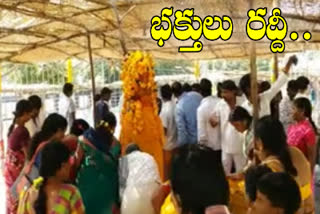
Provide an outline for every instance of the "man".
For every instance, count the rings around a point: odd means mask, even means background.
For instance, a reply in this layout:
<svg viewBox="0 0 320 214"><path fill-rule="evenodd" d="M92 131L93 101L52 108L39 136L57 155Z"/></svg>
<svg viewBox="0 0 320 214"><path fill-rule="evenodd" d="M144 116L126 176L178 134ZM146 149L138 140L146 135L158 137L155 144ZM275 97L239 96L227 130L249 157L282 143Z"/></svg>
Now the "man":
<svg viewBox="0 0 320 214"><path fill-rule="evenodd" d="M175 104L172 100L172 92L171 88L168 84L161 86L160 91L161 97L163 101L163 106L161 111L160 116L164 129L166 137L166 145L164 146L164 150L169 151L170 151L176 148L177 134L177 129L175 119Z"/></svg>
<svg viewBox="0 0 320 214"><path fill-rule="evenodd" d="M121 214L134 214L153 213L153 208L151 202L153 192L158 188L160 181L160 177L158 168L157 164L155 160L151 155L140 150L137 144L129 144L126 149L126 155L120 159L119 164L119 190L121 202Z"/></svg>
<svg viewBox="0 0 320 214"><path fill-rule="evenodd" d="M172 86L174 95L178 100L176 107L175 117L177 126L178 134L178 138L177 143L178 147L179 147L185 144L197 144L197 108L198 108L203 97L199 93L191 91L192 92L183 92L182 85L178 82L174 82Z"/></svg>
<svg viewBox="0 0 320 214"><path fill-rule="evenodd" d="M67 119L68 123L68 129L72 126L74 119L75 121L76 108L75 104L72 98L74 86L70 83L66 83L63 87L63 93L60 97L59 109L59 113Z"/></svg>
<svg viewBox="0 0 320 214"><path fill-rule="evenodd" d="M96 123L99 124L104 115L109 112L109 108L108 103L111 97L112 91L108 87L104 87L101 91L100 96L100 100L97 102L96 107Z"/></svg>
<svg viewBox="0 0 320 214"><path fill-rule="evenodd" d="M259 86L259 93L262 93L270 89L271 87L271 85L269 81L263 81L259 84L258 88Z"/></svg>
<svg viewBox="0 0 320 214"><path fill-rule="evenodd" d="M221 95L223 99L217 105L211 117L210 118L210 122L213 127L217 127L219 124L220 130L221 141L222 151L222 160L223 164L226 174L230 174L234 164L236 172L240 171L244 168L246 163L246 159L242 151L243 145L244 140L242 135L235 129L229 121L229 116L232 111L238 106L242 104L241 98L236 96L238 92L238 89L234 82L230 80L225 80L221 85Z"/></svg>
<svg viewBox="0 0 320 214"><path fill-rule="evenodd" d="M297 83L295 80L292 80L288 82L287 89L287 96L285 96L281 102L279 107L280 109L280 120L282 123L286 131L289 126L290 125L294 123L292 115L293 115L293 102L298 92L298 88Z"/></svg>
<svg viewBox="0 0 320 214"><path fill-rule="evenodd" d="M172 152L177 146L177 130L175 118L175 104L173 100L172 99L172 90L171 88L168 84L161 86L160 91L161 97L163 101L163 106L160 115L160 119L161 119L165 134L166 139L166 143L164 146L164 152L165 172L165 178L168 179L170 164L171 160Z"/></svg>
<svg viewBox="0 0 320 214"><path fill-rule="evenodd" d="M199 92L197 93L201 93L201 88L199 83L196 83L192 84L192 91Z"/></svg>
<svg viewBox="0 0 320 214"><path fill-rule="evenodd" d="M170 176L170 182L171 190L165 184L155 192L152 200L154 208L156 214L162 213L161 210L166 210L166 213L182 213L181 210L185 213L191 214L230 214L228 207L229 201L229 186L219 156L216 151L204 146L202 146L198 145L186 145L179 150L173 159L172 164L172 172Z"/></svg>
<svg viewBox="0 0 320 214"><path fill-rule="evenodd" d="M287 83L288 79L288 74L292 64L297 64L297 59L295 55L290 57L284 69L284 71L280 73L278 78L276 82L274 83L270 89L260 94L259 95L258 100L259 118L263 117L264 116L271 115L271 111L270 106L271 101L280 91L283 86ZM245 95L247 99L242 106L247 109L251 115L253 114L253 110L251 92L251 79L250 74L245 74L240 80L239 86Z"/></svg>
<svg viewBox="0 0 320 214"><path fill-rule="evenodd" d="M191 92L192 90L192 86L188 83L184 83L182 87L183 88L183 92Z"/></svg>
<svg viewBox="0 0 320 214"><path fill-rule="evenodd" d="M198 143L202 145L205 145L209 147L215 151L219 151L221 155L221 151L220 132L219 126L215 127L212 127L210 123L210 118L211 114L215 108L220 99L214 96L212 96L212 84L210 80L204 78L200 82L200 91L203 98L199 107L197 111L197 116L198 124L197 122L198 134Z"/></svg>
<svg viewBox="0 0 320 214"><path fill-rule="evenodd" d="M257 214L294 214L298 211L301 204L301 197L299 187L294 178L286 173L268 173L258 180L257 184L257 188L256 199L248 213Z"/></svg>

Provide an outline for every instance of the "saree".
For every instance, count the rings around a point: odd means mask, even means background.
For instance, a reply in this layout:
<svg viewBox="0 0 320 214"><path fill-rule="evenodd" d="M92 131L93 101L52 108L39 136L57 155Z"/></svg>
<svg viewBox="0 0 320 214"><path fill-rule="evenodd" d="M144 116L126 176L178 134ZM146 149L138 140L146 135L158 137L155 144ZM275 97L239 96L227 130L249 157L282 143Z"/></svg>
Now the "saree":
<svg viewBox="0 0 320 214"><path fill-rule="evenodd" d="M51 205L49 209L50 210L49 214L71 214L84 213L85 208L84 207L80 193L75 186L66 184L62 184L61 187L54 198L49 199L54 201L47 204ZM33 205L35 201L38 197L38 189L32 185L25 194L21 196L20 200L17 214L35 214L35 209L34 211Z"/></svg>
<svg viewBox="0 0 320 214"><path fill-rule="evenodd" d="M314 204L311 186L311 176L310 166L308 161L302 152L296 148L292 147L289 147L290 156L291 156L293 164L297 170L298 174L295 179L298 184L300 188L300 192L302 200L301 206L297 214L314 214ZM230 193L230 209L231 213L238 214L243 214L247 213L248 207L248 203L246 199L245 193L245 189L244 180L237 180L237 181L229 179ZM274 156L270 156L261 163L262 164L267 166L274 172L283 172L285 171L284 167L278 158Z"/></svg>
<svg viewBox="0 0 320 214"><path fill-rule="evenodd" d="M107 154L97 149L91 142L84 138L80 140L80 145L84 155L79 169L78 170L76 181L76 185L79 189L83 199L84 204L86 208L86 214L114 214L119 211L118 172L118 163L117 159L113 157L112 153Z"/></svg>
<svg viewBox="0 0 320 214"><path fill-rule="evenodd" d="M298 212L298 214L311 214L315 213L314 201L313 196L311 185L311 180L312 176L309 163L302 152L298 149L290 146L289 149L292 160L294 166L297 170L298 175L294 178L298 184L300 188L300 190L302 202L301 206ZM284 167L280 161L275 157L271 156L261 163L266 165L274 172L285 172Z"/></svg>
<svg viewBox="0 0 320 214"><path fill-rule="evenodd" d="M6 188L6 198L7 214L16 214L17 206L18 206L17 201L11 194L11 188L14 183L20 174L24 166L26 157L22 149L28 144L30 137L28 132L26 128L22 126L17 126L10 135L8 141L8 147L6 155L4 173Z"/></svg>
<svg viewBox="0 0 320 214"><path fill-rule="evenodd" d="M18 177L24 166L25 158L25 154L21 151L14 151L8 148L8 149L5 161L5 166L4 173L6 188L6 196L7 214L16 214L17 206L18 205L16 200L15 199L11 194L11 188L15 181Z"/></svg>

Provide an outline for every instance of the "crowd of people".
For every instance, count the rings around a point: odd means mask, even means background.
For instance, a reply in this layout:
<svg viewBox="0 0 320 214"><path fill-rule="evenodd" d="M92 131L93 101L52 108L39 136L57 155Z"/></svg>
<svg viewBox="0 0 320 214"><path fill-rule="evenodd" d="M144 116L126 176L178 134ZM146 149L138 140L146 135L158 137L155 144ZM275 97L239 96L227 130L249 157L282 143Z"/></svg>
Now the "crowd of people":
<svg viewBox="0 0 320 214"><path fill-rule="evenodd" d="M213 85L209 79L203 79L198 83L192 85L176 82L159 86L158 112L162 123L165 142L163 149L163 167L160 166L153 154L149 154L135 142L123 146L114 134L118 122L115 115L110 111L109 102L112 92L109 88L103 88L100 95L95 97L96 113L95 123L92 128L86 121L77 117L75 104L72 98L74 85L68 83L64 85L59 107L59 113L52 113L45 118L41 98L33 94L28 100L20 100L16 106L13 123L9 130L4 174L6 183L7 214L136 214L140 213L149 214L240 214L244 213L257 214L314 214L313 176L316 159L317 128L312 119L312 107L308 93L309 80L304 76L290 81L290 69L297 59L291 56L287 64L273 85L263 81L259 86L258 106L259 118L253 118L253 100L251 94L251 78L249 73L242 77L238 86L233 80L227 80L217 85L217 95L212 95ZM240 203L234 198L242 192L245 199ZM287 84L287 93L279 97L279 92Z"/></svg>

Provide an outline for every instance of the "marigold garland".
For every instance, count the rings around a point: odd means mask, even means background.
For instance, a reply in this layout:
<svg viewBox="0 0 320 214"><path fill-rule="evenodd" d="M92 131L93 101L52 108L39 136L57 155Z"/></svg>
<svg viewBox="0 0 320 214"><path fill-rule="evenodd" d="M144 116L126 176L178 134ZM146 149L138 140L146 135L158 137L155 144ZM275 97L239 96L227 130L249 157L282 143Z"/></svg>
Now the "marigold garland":
<svg viewBox="0 0 320 214"><path fill-rule="evenodd" d="M156 99L157 95L156 91L157 87L154 79L155 75L154 68L154 62L150 54L144 53L140 51L137 51L130 54L128 58L124 60L123 65L123 69L121 75L121 79L123 83L122 87L124 95L124 104L122 110L122 123L132 123L134 128L133 133L136 134L140 133L143 129L142 110L142 104L139 99L141 94L150 96L152 102L152 106L154 110L154 114L158 114L158 108Z"/></svg>

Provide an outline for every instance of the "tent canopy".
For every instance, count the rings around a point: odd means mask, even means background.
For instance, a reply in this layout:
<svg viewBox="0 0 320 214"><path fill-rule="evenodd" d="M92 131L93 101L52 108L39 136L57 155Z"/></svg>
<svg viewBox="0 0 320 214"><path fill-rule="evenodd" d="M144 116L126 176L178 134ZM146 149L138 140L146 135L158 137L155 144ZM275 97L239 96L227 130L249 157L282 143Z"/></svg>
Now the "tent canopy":
<svg viewBox="0 0 320 214"><path fill-rule="evenodd" d="M0 0L0 61L33 62L63 59L74 57L81 59L86 59L88 54L87 35L91 34L93 57L114 58L123 58L124 46L128 51L143 50L152 53L155 58L170 59L203 59L248 57L250 53L249 45L251 41L246 34L247 12L250 7L248 0L109 0ZM178 46L192 46L193 40L180 41L172 36L161 49L157 46L157 42L152 39L150 34L151 20L153 16L160 16L162 8L174 6L174 12L178 9L194 8L195 14L203 19L209 15L217 15L221 17L226 14L233 19L233 34L229 41L218 40L211 41L201 38L203 49L200 53L178 53ZM279 7L288 25L288 33L285 41L286 47L285 53L303 51L309 49L319 49L320 35L320 2L316 0L269 0L265 1L259 0L253 0L253 8L267 7L269 16L273 7ZM271 54L270 45L271 41L264 39L256 42L257 56L263 56ZM300 38L296 41L290 41L289 36L291 31L297 31ZM311 32L313 38L307 42L303 40L302 36L305 31Z"/></svg>

